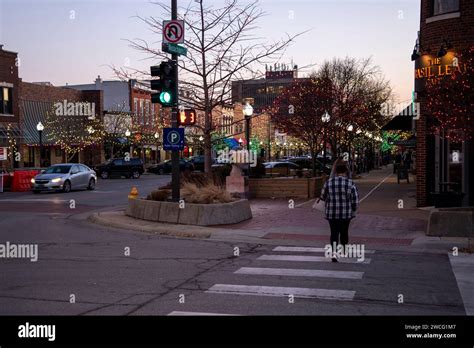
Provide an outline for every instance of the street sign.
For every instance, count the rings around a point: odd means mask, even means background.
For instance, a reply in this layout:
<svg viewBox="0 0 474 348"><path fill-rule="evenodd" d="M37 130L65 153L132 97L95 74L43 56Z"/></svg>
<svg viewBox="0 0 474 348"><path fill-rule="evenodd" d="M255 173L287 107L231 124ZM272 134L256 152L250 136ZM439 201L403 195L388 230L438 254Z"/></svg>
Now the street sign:
<svg viewBox="0 0 474 348"><path fill-rule="evenodd" d="M167 20L163 22L163 43L174 43L172 44L184 43L184 20Z"/></svg>
<svg viewBox="0 0 474 348"><path fill-rule="evenodd" d="M184 128L163 128L163 149L166 151L180 151L184 150L184 138L185 140L184 132Z"/></svg>
<svg viewBox="0 0 474 348"><path fill-rule="evenodd" d="M179 111L178 119L179 125L190 126L190 125L194 125L196 122L196 113L195 109L183 109Z"/></svg>
<svg viewBox="0 0 474 348"><path fill-rule="evenodd" d="M162 43L162 51L172 54L176 54L182 56L186 56L187 54L187 48L180 46L176 44L170 43Z"/></svg>

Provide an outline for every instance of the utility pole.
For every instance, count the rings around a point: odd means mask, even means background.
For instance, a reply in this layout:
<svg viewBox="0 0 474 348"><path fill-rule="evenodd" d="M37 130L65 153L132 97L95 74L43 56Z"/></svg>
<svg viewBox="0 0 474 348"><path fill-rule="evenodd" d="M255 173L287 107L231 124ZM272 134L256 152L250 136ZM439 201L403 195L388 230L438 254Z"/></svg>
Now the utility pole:
<svg viewBox="0 0 474 348"><path fill-rule="evenodd" d="M180 200L180 179L179 156L179 150L172 150L171 158L172 164L172 201L177 202ZM171 122L172 128L178 128L178 115L179 101L178 74L178 55L174 53L172 55L172 59L176 67L175 70L175 91L174 89L175 102L172 107ZM171 20L177 20L177 0L171 0Z"/></svg>

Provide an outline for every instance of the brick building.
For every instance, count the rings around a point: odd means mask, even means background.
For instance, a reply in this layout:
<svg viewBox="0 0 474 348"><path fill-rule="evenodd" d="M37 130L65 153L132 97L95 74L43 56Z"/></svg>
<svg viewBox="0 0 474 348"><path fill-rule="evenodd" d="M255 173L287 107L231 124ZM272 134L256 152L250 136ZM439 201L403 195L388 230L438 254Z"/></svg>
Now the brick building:
<svg viewBox="0 0 474 348"><path fill-rule="evenodd" d="M54 104L59 102L78 103L87 103L94 106L94 116L102 119L103 115L103 96L101 91L93 90L89 90L79 91L77 90L53 86L49 83L30 83L20 81L19 90L20 121L23 137L21 151L21 167L37 167L66 162L77 162L92 165L100 163L103 159L101 145L91 145L78 152L71 158L67 158L65 151L57 145L52 131L46 122L47 114L54 110ZM40 163L40 159L39 134L36 128L39 121L45 126L43 131L42 142L43 146L42 163ZM71 147L78 144L71 143ZM76 130L84 132L87 130Z"/></svg>
<svg viewBox="0 0 474 348"><path fill-rule="evenodd" d="M161 129L169 119L169 115L163 112L160 105L151 103L151 90L148 81L130 80L126 81L116 80L102 80L99 75L94 83L77 85L67 85L66 87L77 90L83 90L94 89L103 91L104 99L104 121L110 142L106 140L105 149L105 158L121 156L125 150L134 156L142 158L146 164L164 159L167 155L161 148L161 138L154 138L155 132L161 137ZM130 137L124 137L127 130L131 133Z"/></svg>
<svg viewBox="0 0 474 348"><path fill-rule="evenodd" d="M19 109L19 84L20 82L18 74L17 53L4 50L2 45L0 45L0 171L3 167L7 168L19 167L19 162L15 160L14 152L16 152L21 142L21 131L19 125L20 116Z"/></svg>
<svg viewBox="0 0 474 348"><path fill-rule="evenodd" d="M473 142L453 143L441 137L427 134L427 121L425 101L424 86L426 79L434 77L446 78L455 66L456 54L473 45L474 45L474 0L421 0L421 14L419 35L413 58L415 62L415 90L417 94L417 100L420 104L420 119L416 121L417 146L416 150L417 162L417 202L418 206L434 205L434 197L447 189L466 193L462 205L474 205L474 186L470 177L473 173L474 157ZM453 153L457 153L455 161Z"/></svg>
<svg viewBox="0 0 474 348"><path fill-rule="evenodd" d="M280 133L271 122L270 116L264 113L265 109L271 106L276 97L287 87L291 85L295 82L304 80L307 78L298 78L298 66L292 64L288 66L284 64L280 64L273 67L266 67L265 78L259 79L244 80L232 82L232 102L236 105L248 102L254 107L254 115L260 115L252 119L250 137L259 142L260 154L269 160L275 155L280 156L280 150L275 147L277 143L285 143L288 137L285 133ZM238 105L235 109L235 120L243 119L242 107ZM242 121L240 129L244 135L244 124Z"/></svg>

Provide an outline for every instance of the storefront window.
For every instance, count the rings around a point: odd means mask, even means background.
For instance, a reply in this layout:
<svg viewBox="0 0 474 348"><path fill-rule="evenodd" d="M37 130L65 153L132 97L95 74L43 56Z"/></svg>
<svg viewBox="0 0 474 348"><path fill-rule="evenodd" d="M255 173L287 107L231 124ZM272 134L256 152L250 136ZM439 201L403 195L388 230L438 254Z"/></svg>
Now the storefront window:
<svg viewBox="0 0 474 348"><path fill-rule="evenodd" d="M434 16L443 14L448 13L459 11L459 0L433 0L433 14Z"/></svg>

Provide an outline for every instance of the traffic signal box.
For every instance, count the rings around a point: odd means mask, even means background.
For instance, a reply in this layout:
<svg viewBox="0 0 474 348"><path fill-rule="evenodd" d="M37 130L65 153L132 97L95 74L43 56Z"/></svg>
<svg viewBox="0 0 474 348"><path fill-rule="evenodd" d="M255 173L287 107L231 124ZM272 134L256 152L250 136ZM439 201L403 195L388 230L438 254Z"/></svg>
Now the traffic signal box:
<svg viewBox="0 0 474 348"><path fill-rule="evenodd" d="M178 124L181 125L186 126L195 125L196 121L196 111L193 109L183 109L179 111Z"/></svg>
<svg viewBox="0 0 474 348"><path fill-rule="evenodd" d="M157 93L153 93L151 96L152 103L158 103L165 107L171 107L175 105L177 101L176 86L176 63L171 60L164 61L158 66L153 66L150 68L151 76L154 77L159 77L159 79L151 80L151 89L157 91Z"/></svg>

